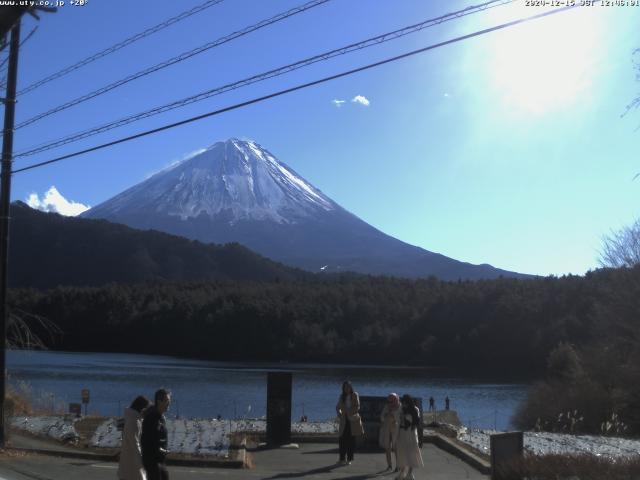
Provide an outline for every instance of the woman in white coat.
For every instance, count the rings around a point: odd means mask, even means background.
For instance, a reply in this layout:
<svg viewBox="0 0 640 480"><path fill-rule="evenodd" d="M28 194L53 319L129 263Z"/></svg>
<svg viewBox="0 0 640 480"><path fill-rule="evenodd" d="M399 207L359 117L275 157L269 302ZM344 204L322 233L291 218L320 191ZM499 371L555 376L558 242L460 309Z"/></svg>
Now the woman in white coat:
<svg viewBox="0 0 640 480"><path fill-rule="evenodd" d="M411 396L404 394L401 400L401 407L398 420L399 429L396 449L397 461L397 466L400 472L398 478L414 480L413 469L424 466L418 441L418 428L420 424L420 413Z"/></svg>
<svg viewBox="0 0 640 480"><path fill-rule="evenodd" d="M379 445L385 449L387 464L387 470L392 470L392 462L391 455L392 451L396 451L396 447L398 431L398 416L400 404L400 398L395 392L388 395L386 406L384 406L380 416L381 426L379 436ZM396 456L396 466L397 464L397 454Z"/></svg>
<svg viewBox="0 0 640 480"><path fill-rule="evenodd" d="M142 426L143 413L150 403L148 399L143 396L138 396L132 403L130 407L126 408L124 414L124 425L118 471L118 478L121 480L146 480L146 474L142 462L142 457L140 441Z"/></svg>

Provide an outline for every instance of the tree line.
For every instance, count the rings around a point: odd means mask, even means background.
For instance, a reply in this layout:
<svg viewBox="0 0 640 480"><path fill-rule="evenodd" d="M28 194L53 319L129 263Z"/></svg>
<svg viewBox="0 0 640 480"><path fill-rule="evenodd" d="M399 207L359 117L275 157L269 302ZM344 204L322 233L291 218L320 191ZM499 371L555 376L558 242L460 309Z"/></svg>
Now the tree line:
<svg viewBox="0 0 640 480"><path fill-rule="evenodd" d="M587 345L637 326L640 303L640 268L615 270L603 269L580 276L551 277L529 280L509 279L445 282L433 278L417 280L350 275L267 282L222 281L194 282L151 282L139 284L111 284L99 287L60 287L47 290L23 289L11 290L10 300L13 307L54 321L63 333L49 344L54 349L134 352L196 357L217 360L307 361L412 364L466 368L471 365L493 372L538 375L545 371L548 354L560 343Z"/></svg>
<svg viewBox="0 0 640 480"><path fill-rule="evenodd" d="M150 282L139 284L111 284L99 287L60 287L48 290L16 289L10 292L10 308L48 319L58 325L60 332L47 340L49 348L73 351L101 351L158 354L226 361L339 362L441 366L474 374L497 374L526 379L541 378L516 418L521 427L582 431L601 431L609 421L608 433L626 426L628 432L640 432L640 340L640 265L633 268L602 269L579 276L446 282L431 278L418 280L352 275L308 277L291 281L250 282L246 281ZM35 334L45 339L48 334L35 325ZM570 413L574 418L559 422L556 417Z"/></svg>

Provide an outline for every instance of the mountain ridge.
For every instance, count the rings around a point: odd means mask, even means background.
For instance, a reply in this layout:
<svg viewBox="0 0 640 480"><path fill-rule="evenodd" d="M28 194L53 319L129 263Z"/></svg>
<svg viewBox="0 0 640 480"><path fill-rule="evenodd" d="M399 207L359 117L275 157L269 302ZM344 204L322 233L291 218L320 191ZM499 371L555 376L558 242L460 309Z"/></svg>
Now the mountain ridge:
<svg viewBox="0 0 640 480"><path fill-rule="evenodd" d="M288 267L261 256L238 244L212 245L157 231L144 231L106 221L62 216L56 213L38 211L21 202L13 202L11 208L12 214L9 275L11 287L50 288L60 285L98 286L110 283L134 283L159 280L180 281L214 280L275 281L297 280L312 275L303 271Z"/></svg>
<svg viewBox="0 0 640 480"><path fill-rule="evenodd" d="M234 138L223 142L217 142L204 151L156 174L82 214L83 218L99 218L141 229L154 229L204 242L221 244L237 242L262 255L284 264L314 272L325 271L353 271L359 273L417 278L434 275L444 280L495 278L501 276L526 278L531 276L496 268L487 264L475 265L453 259L403 242L375 228L342 207L272 154L254 141L244 141Z"/></svg>

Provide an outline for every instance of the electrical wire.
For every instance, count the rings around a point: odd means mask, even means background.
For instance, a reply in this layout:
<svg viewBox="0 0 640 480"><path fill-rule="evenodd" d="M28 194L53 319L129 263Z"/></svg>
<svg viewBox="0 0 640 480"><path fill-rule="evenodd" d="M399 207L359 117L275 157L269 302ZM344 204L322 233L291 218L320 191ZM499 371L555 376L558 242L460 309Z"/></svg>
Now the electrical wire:
<svg viewBox="0 0 640 480"><path fill-rule="evenodd" d="M524 17L488 28L431 45L373 63L279 91L209 112L180 121L149 130L79 151L11 171L15 174L58 162L84 154L95 151L167 130L244 107L333 80L351 75L416 55L428 51L475 37L520 24L570 10L579 6L575 4L527 17Z"/></svg>
<svg viewBox="0 0 640 480"><path fill-rule="evenodd" d="M514 2L515 0L492 0L482 4L468 7L462 10L450 13L390 32L317 55L259 74L228 84L218 87L166 104L95 127L35 147L31 147L15 155L15 158L29 156L87 138L156 115L249 85L286 74L321 61L325 61L335 57L390 41L454 19L477 13L481 11Z"/></svg>
<svg viewBox="0 0 640 480"><path fill-rule="evenodd" d="M114 45L92 55L78 62L48 76L26 87L17 93L21 95L32 91L52 81L60 78L103 57L113 53L146 37L147 37L183 20L203 11L224 1L225 0L207 0L207 1L189 10L183 12L124 40Z"/></svg>
<svg viewBox="0 0 640 480"><path fill-rule="evenodd" d="M30 32L20 43L20 47L21 47L34 35L38 28L37 24ZM0 68L1 70L8 61L9 57L8 53L6 57L1 63L0 61ZM4 88L6 85L6 76L4 76L2 80L0 82L0 88Z"/></svg>
<svg viewBox="0 0 640 480"><path fill-rule="evenodd" d="M14 127L14 131L36 122L44 118L99 96L131 82L193 57L197 55L263 28L328 2L331 0L313 0L309 2L266 19L208 43L173 57L160 63L139 71L126 77L46 111L36 115L20 123Z"/></svg>

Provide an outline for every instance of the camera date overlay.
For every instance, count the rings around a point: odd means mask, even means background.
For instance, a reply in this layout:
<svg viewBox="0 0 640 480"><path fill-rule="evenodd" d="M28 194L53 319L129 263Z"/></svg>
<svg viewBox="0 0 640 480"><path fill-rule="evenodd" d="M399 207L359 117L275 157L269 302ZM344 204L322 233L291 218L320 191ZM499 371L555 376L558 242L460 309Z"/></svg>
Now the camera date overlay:
<svg viewBox="0 0 640 480"><path fill-rule="evenodd" d="M521 0L525 7L640 7L640 0Z"/></svg>
<svg viewBox="0 0 640 480"><path fill-rule="evenodd" d="M81 7L86 6L89 2L89 0L0 0L0 6L9 6L32 7L54 7L58 8L66 6L72 6Z"/></svg>

